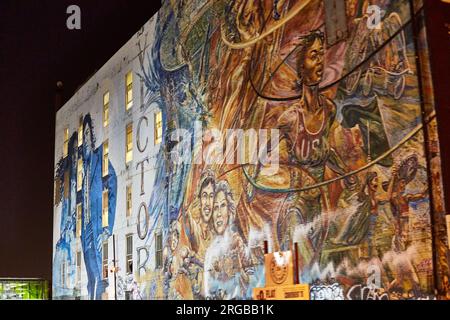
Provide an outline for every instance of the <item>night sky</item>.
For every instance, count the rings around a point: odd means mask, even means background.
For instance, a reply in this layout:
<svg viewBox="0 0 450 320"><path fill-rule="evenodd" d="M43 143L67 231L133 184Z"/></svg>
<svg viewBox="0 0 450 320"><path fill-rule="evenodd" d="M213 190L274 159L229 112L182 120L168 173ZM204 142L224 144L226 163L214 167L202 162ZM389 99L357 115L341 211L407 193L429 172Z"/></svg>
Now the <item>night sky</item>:
<svg viewBox="0 0 450 320"><path fill-rule="evenodd" d="M36 1L14 0L0 0L0 157L0 277L40 277L51 280L53 220L54 123L56 82L60 80L64 82L63 102L67 101L82 84L97 70L149 20L160 7L160 1L70 0L42 0ZM77 4L81 9L81 30L67 30L66 21L69 16L66 12L67 6Z"/></svg>

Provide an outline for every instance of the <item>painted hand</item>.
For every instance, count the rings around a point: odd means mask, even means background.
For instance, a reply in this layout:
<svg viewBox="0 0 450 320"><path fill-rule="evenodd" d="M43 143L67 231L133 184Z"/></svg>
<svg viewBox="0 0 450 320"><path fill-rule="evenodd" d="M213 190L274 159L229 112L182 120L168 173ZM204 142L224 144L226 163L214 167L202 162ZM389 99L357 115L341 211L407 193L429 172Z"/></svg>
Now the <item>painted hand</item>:
<svg viewBox="0 0 450 320"><path fill-rule="evenodd" d="M103 243L107 241L110 235L108 230L106 229L104 229L103 233L98 235L97 240L97 248L96 248L98 252L100 252L102 248Z"/></svg>

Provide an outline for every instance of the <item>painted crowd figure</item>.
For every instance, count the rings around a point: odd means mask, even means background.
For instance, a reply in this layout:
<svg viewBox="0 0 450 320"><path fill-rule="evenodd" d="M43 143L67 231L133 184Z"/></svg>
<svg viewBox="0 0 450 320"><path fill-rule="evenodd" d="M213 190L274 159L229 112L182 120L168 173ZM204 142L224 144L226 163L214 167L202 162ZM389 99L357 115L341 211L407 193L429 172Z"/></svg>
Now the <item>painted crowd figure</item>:
<svg viewBox="0 0 450 320"><path fill-rule="evenodd" d="M108 284L108 280L104 278L102 268L102 246L104 242L108 240L112 233L115 217L117 185L117 176L111 163L108 159L108 174L103 178L103 144L95 150L95 140L93 132L93 126L91 117L88 113L83 120L83 143L82 148L83 170L83 180L81 193L82 209L82 223L81 240L88 279L87 287L90 299L100 300ZM102 217L102 195L106 190L108 194L108 207L107 224Z"/></svg>
<svg viewBox="0 0 450 320"><path fill-rule="evenodd" d="M167 252L171 252L165 260L171 268L166 268L166 290L173 296L194 297L198 299L216 299L247 298L251 297L251 287L260 284L260 273L256 274L255 267L261 269L262 265L256 266L256 260L252 251L244 242L237 230L235 224L236 208L231 188L226 180L217 180L211 168L207 168L201 173L196 199L190 207L186 209L182 217L183 232L185 236L182 244L172 245ZM184 292L179 290L185 287L187 278L191 281L192 287ZM171 225L177 225L178 221L173 221ZM176 231L175 236L180 234ZM173 240L168 242L174 244Z"/></svg>
<svg viewBox="0 0 450 320"><path fill-rule="evenodd" d="M418 164L418 157L414 155L403 160L398 168L394 166L392 176L392 189L390 201L393 215L395 218L395 235L394 244L395 250L400 251L406 250L410 243L410 203L425 200L428 196L428 188L418 193L410 193L406 191L408 184L414 180L416 176Z"/></svg>
<svg viewBox="0 0 450 320"><path fill-rule="evenodd" d="M234 297L249 297L248 286L249 288L251 263L249 251L246 247L241 237L234 226L235 212L235 206L232 191L227 181L218 181L215 189L214 202L212 218L212 225L215 233L215 237L207 251L205 257L205 292L207 297L217 296L219 292L223 292L225 299L230 299Z"/></svg>

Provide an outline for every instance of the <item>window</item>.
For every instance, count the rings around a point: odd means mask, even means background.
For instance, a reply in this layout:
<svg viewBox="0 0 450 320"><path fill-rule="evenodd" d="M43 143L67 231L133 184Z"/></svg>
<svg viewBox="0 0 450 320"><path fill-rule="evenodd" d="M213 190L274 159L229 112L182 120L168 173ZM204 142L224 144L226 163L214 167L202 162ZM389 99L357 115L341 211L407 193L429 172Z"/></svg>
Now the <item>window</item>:
<svg viewBox="0 0 450 320"><path fill-rule="evenodd" d="M76 255L76 259L77 275L77 283L80 283L81 281L81 251L77 251Z"/></svg>
<svg viewBox="0 0 450 320"><path fill-rule="evenodd" d="M126 94L126 110L128 110L132 107L133 101L133 92L132 88L133 80L133 75L131 71L126 74L126 88L125 86Z"/></svg>
<svg viewBox="0 0 450 320"><path fill-rule="evenodd" d="M132 130L132 125L131 123L127 125L126 130L126 163L129 163L131 160L132 162L133 153L132 155L133 147L133 143L132 134L133 128Z"/></svg>
<svg viewBox="0 0 450 320"><path fill-rule="evenodd" d="M67 263L65 260L61 265L61 287L66 288L68 287L67 282L68 279L67 274Z"/></svg>
<svg viewBox="0 0 450 320"><path fill-rule="evenodd" d="M134 235L130 234L126 236L126 270L127 274L129 274L133 273L133 253L132 255L133 249L133 236Z"/></svg>
<svg viewBox="0 0 450 320"><path fill-rule="evenodd" d="M106 127L109 125L109 106L110 96L109 91L105 93L103 97L103 126Z"/></svg>
<svg viewBox="0 0 450 320"><path fill-rule="evenodd" d="M81 204L77 204L77 210L76 215L77 213L76 224L76 236L77 238L81 237L82 218L82 204L80 203Z"/></svg>
<svg viewBox="0 0 450 320"><path fill-rule="evenodd" d="M102 267L103 279L109 278L108 277L108 243L106 240L103 244L102 249L103 260Z"/></svg>
<svg viewBox="0 0 450 320"><path fill-rule="evenodd" d="M162 235L163 234L159 233L157 234L156 235L156 245L155 243L156 248L155 252L156 256L156 268L162 268L163 262L162 264L163 259L162 240Z"/></svg>
<svg viewBox="0 0 450 320"><path fill-rule="evenodd" d="M77 191L81 191L82 187L83 177L83 164L82 159L78 159L77 168Z"/></svg>
<svg viewBox="0 0 450 320"><path fill-rule="evenodd" d="M131 217L132 213L132 186L130 185L129 184L126 188L126 216L127 218Z"/></svg>
<svg viewBox="0 0 450 320"><path fill-rule="evenodd" d="M83 116L80 116L79 122L78 133L78 147L82 146L83 142Z"/></svg>
<svg viewBox="0 0 450 320"><path fill-rule="evenodd" d="M162 112L160 111L154 114L154 144L156 145L162 142Z"/></svg>
<svg viewBox="0 0 450 320"><path fill-rule="evenodd" d="M69 135L69 130L70 129L66 128L64 130L64 135L63 152L63 157L66 157L68 155L68 151Z"/></svg>
<svg viewBox="0 0 450 320"><path fill-rule="evenodd" d="M109 144L107 139L103 144L103 159L102 172L102 176L104 177L108 175L108 168L109 160L108 162L109 148Z"/></svg>
<svg viewBox="0 0 450 320"><path fill-rule="evenodd" d="M66 277L65 278L66 270L66 263L64 262L62 263L61 264L61 276L60 274L61 287L63 288L65 287Z"/></svg>
<svg viewBox="0 0 450 320"><path fill-rule="evenodd" d="M102 227L108 227L109 223L108 218L108 190L104 190L102 194Z"/></svg>

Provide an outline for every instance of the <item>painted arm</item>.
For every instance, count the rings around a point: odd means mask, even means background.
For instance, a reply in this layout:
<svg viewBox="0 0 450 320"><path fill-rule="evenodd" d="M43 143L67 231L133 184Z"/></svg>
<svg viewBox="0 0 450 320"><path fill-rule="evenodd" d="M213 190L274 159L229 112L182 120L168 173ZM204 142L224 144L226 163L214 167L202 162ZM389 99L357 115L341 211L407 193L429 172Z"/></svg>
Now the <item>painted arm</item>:
<svg viewBox="0 0 450 320"><path fill-rule="evenodd" d="M388 188L387 193L387 197L390 199L392 199L394 195L394 185L397 180L398 163L397 163L393 165L391 172L391 177Z"/></svg>
<svg viewBox="0 0 450 320"><path fill-rule="evenodd" d="M242 39L248 40L255 37L261 25L263 24L262 5L260 0L250 0L244 1L240 0L236 2L237 11L236 20L236 25Z"/></svg>
<svg viewBox="0 0 450 320"><path fill-rule="evenodd" d="M288 140L289 140L288 134L292 129L295 123L296 115L293 110L288 110L281 115L278 119L278 123L276 128L279 132L278 139L270 139L270 145L269 141L265 141L264 145L259 147L261 148L259 154L262 155L266 155L267 159L259 159L254 171L250 171L250 174L255 181L256 181L261 171L263 166L275 164L278 165L279 162L287 161L289 152L288 150L289 148ZM277 160L273 158L272 152L275 152ZM277 162L272 164L272 161ZM270 158L270 162L268 161Z"/></svg>
<svg viewBox="0 0 450 320"><path fill-rule="evenodd" d="M104 189L108 190L108 232L111 236L113 229L115 220L115 216L117 196L117 177L114 169L110 161L108 161L108 175L104 181Z"/></svg>
<svg viewBox="0 0 450 320"><path fill-rule="evenodd" d="M390 201L390 198L389 198L387 193L385 193L377 197L377 200L380 205L386 204L386 203Z"/></svg>
<svg viewBox="0 0 450 320"><path fill-rule="evenodd" d="M327 160L327 166L332 170L337 173L341 175L345 175L346 167L343 161L340 156L336 151L335 149L331 148L330 147L330 151L329 156Z"/></svg>
<svg viewBox="0 0 450 320"><path fill-rule="evenodd" d="M187 209L189 210L182 210L186 213L184 215L184 219L187 229L186 227L187 234L188 232L188 237L191 242L191 245L193 249L197 252L199 247L200 241L199 236L200 238L200 233L201 231L197 223L193 218L191 210Z"/></svg>
<svg viewBox="0 0 450 320"><path fill-rule="evenodd" d="M330 145L329 155L327 161L327 165L331 170L340 175L344 175L347 171L347 167L341 157L334 148ZM332 122L330 126L330 133L329 138L332 134L338 128L339 124L335 119L336 117L336 106L334 102L330 99L326 98L326 107L328 108L330 121Z"/></svg>
<svg viewBox="0 0 450 320"><path fill-rule="evenodd" d="M414 194L408 194L405 196L407 201L409 202L413 202L421 200L427 198L428 194L427 190L424 191L420 193Z"/></svg>
<svg viewBox="0 0 450 320"><path fill-rule="evenodd" d="M260 154L264 154L268 155L272 153L272 151L279 153L281 148L283 148L283 142L287 147L286 143L289 139L288 135L293 129L295 125L296 113L292 108L291 110L285 111L278 119L276 128L279 132L279 139L274 139L269 145L269 141L265 141L263 148L265 149L264 152L260 151ZM261 162L258 165L258 171L261 166Z"/></svg>

